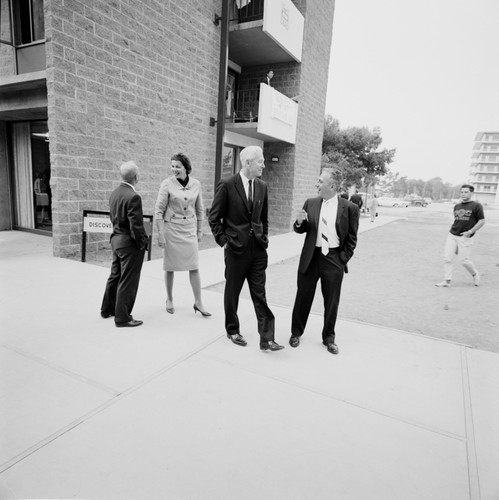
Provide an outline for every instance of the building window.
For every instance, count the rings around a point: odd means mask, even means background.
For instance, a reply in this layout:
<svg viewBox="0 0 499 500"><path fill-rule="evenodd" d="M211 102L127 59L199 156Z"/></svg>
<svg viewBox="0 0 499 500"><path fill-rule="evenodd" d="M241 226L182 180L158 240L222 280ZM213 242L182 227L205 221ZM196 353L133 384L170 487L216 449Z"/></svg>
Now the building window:
<svg viewBox="0 0 499 500"><path fill-rule="evenodd" d="M11 0L13 27L13 44L15 48L16 64L16 74L22 74L46 70L45 34L44 19L44 9L43 0Z"/></svg>
<svg viewBox="0 0 499 500"><path fill-rule="evenodd" d="M12 4L13 8L14 28L15 35L14 40L17 47L33 43L39 41L45 40L44 21L43 0L14 0Z"/></svg>

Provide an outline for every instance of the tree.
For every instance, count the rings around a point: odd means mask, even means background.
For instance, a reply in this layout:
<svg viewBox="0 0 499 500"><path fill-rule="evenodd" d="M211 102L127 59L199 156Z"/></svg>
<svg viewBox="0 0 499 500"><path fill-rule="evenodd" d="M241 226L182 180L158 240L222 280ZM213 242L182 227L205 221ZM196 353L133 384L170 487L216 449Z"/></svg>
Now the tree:
<svg viewBox="0 0 499 500"><path fill-rule="evenodd" d="M405 177L399 177L399 174L388 171L386 175L379 179L379 186L380 190L397 198L402 198L413 194L425 197L431 197L433 201L438 201L444 199L456 198L460 188L460 185L455 186L449 183L445 183L439 176L426 181L419 179L412 179Z"/></svg>
<svg viewBox="0 0 499 500"><path fill-rule="evenodd" d="M395 149L389 150L385 149L378 151L382 141L380 128L370 130L366 127L349 127L345 129L340 129L339 122L330 115L326 115L323 142L323 164L327 165L333 163L337 163L342 176L342 182L344 190L353 185L360 187L363 180L367 185L373 182L379 177L387 173L387 165L391 163L395 154Z"/></svg>

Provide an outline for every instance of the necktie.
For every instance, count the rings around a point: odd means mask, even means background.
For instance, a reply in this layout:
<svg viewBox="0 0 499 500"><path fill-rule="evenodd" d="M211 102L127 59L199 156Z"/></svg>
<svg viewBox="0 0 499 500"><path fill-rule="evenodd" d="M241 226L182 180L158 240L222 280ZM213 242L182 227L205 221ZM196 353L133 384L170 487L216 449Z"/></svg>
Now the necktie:
<svg viewBox="0 0 499 500"><path fill-rule="evenodd" d="M248 183L248 204L250 212L252 211L253 201L252 184L252 180L249 180Z"/></svg>
<svg viewBox="0 0 499 500"><path fill-rule="evenodd" d="M321 213L319 224L319 228L321 235L321 250L323 255L327 255L329 251L328 230L327 225L327 221L323 215ZM325 210L322 211L325 212Z"/></svg>

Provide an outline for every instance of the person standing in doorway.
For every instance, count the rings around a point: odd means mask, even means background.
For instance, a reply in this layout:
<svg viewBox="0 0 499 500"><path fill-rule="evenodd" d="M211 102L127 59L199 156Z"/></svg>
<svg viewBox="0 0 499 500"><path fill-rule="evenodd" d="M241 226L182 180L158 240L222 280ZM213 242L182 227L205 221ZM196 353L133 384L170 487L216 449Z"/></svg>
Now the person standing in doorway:
<svg viewBox="0 0 499 500"><path fill-rule="evenodd" d="M359 222L359 210L357 206L338 195L338 186L332 168L324 168L316 184L318 196L306 200L303 208L299 210L293 228L295 232L306 235L299 262L297 281L297 292L292 314L290 345L295 348L299 346L301 337L304 332L313 302L318 280L320 279L324 303L324 321L321 340L331 354L338 354L339 350L337 345L335 328L344 273L348 272L347 263L353 255L357 242L357 234Z"/></svg>
<svg viewBox="0 0 499 500"><path fill-rule="evenodd" d="M224 293L225 327L228 338L236 345L246 346L247 342L241 334L237 312L240 292L246 279L256 313L261 350L277 351L284 348L274 341L275 318L266 301L265 284L266 279L268 236L268 195L266 183L259 179L265 166L262 149L257 146L249 146L240 151L241 171L237 174L218 183L209 216L209 223L216 242L224 248L225 260L225 276L226 280Z"/></svg>
<svg viewBox="0 0 499 500"><path fill-rule="evenodd" d="M144 321L136 320L131 315L136 298L144 256L148 243L148 236L145 230L143 222L142 199L135 189L138 179L139 169L134 162L130 161L121 165L120 171L122 182L112 193L109 200L110 210L110 217L113 227L111 238L111 245L113 253L113 258L110 275L107 282L101 308L101 317L106 318L114 316L116 327L136 327L141 325Z"/></svg>
<svg viewBox="0 0 499 500"><path fill-rule="evenodd" d="M435 284L438 287L450 287L453 273L453 261L456 254L462 265L472 275L474 286L479 286L480 282L480 275L474 264L470 259L471 255L471 248L474 242L474 235L485 224L485 220L483 208L481 204L471 200L474 190L474 186L465 183L461 188L460 194L461 202L455 205L453 210L454 216L454 222L447 237L444 252L444 281Z"/></svg>

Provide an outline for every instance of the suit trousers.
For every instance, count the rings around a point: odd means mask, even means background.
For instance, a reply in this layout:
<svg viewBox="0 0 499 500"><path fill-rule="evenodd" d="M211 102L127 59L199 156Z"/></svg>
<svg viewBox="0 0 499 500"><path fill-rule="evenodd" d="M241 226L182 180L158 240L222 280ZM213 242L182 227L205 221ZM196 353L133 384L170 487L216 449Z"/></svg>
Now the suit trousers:
<svg viewBox="0 0 499 500"><path fill-rule="evenodd" d="M242 254L233 252L229 249L225 249L225 277L226 281L224 294L225 326L228 334L240 333L240 326L237 312L239 300L239 296L245 280L247 281L251 297L257 318L258 330L261 342L274 340L275 318L267 304L265 291L266 273L268 258L266 250L261 247L254 237L250 236L249 244Z"/></svg>
<svg viewBox="0 0 499 500"><path fill-rule="evenodd" d="M335 327L337 316L344 270L344 265L339 259L339 249L330 249L328 256L323 255L320 247L316 247L311 261L305 273L298 272L297 283L297 293L293 309L291 331L293 336L301 336L304 332L313 302L318 280L321 279L321 287L324 303L324 323L322 333L323 343L335 342Z"/></svg>
<svg viewBox="0 0 499 500"><path fill-rule="evenodd" d="M110 275L107 282L101 308L101 312L105 314L115 313L115 323L123 323L133 320L131 313L133 309L139 284L141 270L144 259L145 249L141 250L136 247L124 247L122 248L113 249L113 258Z"/></svg>

